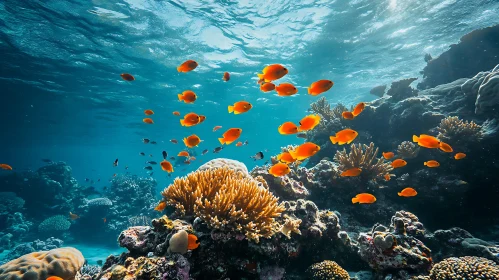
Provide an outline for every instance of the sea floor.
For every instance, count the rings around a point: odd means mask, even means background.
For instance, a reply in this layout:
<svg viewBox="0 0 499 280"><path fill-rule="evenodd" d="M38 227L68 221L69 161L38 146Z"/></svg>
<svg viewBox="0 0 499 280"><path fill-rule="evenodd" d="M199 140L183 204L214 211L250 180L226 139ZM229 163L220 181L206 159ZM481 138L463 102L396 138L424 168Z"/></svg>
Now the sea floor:
<svg viewBox="0 0 499 280"><path fill-rule="evenodd" d="M81 251L83 255L87 261L89 265L96 265L97 261L101 260L104 262L109 255L118 255L122 253L122 252L126 252L126 249L122 248L117 245L112 247L108 247L100 245L94 244L70 243L65 243L63 247L72 247L76 248Z"/></svg>

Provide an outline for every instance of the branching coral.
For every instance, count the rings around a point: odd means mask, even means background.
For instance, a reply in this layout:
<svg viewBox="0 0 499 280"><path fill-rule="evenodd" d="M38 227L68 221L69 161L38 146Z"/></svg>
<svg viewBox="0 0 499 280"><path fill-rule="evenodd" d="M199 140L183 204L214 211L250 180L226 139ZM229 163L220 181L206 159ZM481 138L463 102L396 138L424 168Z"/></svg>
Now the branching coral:
<svg viewBox="0 0 499 280"><path fill-rule="evenodd" d="M314 264L308 268L307 272L308 272L310 279L321 280L346 280L350 279L348 272L341 267L334 261L327 260L322 262Z"/></svg>
<svg viewBox="0 0 499 280"><path fill-rule="evenodd" d="M484 135L481 126L472 121L464 121L460 119L456 116L452 117L443 118L437 130L439 133L437 137L442 141L447 142L451 144L455 144L467 142L473 142L482 139Z"/></svg>
<svg viewBox="0 0 499 280"><path fill-rule="evenodd" d="M193 172L182 178L178 178L167 188L162 193L163 199L169 205L174 207L180 216L196 216L200 218L213 228L223 230L229 230L244 233L248 239L258 242L260 237L268 238L278 231L279 227L274 218L279 217L284 208L278 204L278 198L274 196L266 189L259 186L257 181L227 167L219 168Z"/></svg>
<svg viewBox="0 0 499 280"><path fill-rule="evenodd" d="M361 168L362 170L360 177L367 180L375 180L380 178L391 171L393 168L390 163L385 162L384 158L376 158L379 149L374 147L374 143L371 142L369 146L360 144L356 145L352 143L350 153L347 153L346 149L337 152L333 160L338 164L338 171L343 172L352 168Z"/></svg>
<svg viewBox="0 0 499 280"><path fill-rule="evenodd" d="M315 113L320 114L325 120L329 121L333 119L340 119L343 112L348 110L345 106L339 103L335 107L331 108L331 104L327 101L325 97L321 97L319 100L311 104L311 108L310 110Z"/></svg>
<svg viewBox="0 0 499 280"><path fill-rule="evenodd" d="M291 238L291 233L293 232L297 234L301 235L301 230L300 232L299 227L302 221L301 219L294 219L288 218L285 222L280 231L283 234L289 239Z"/></svg>
<svg viewBox="0 0 499 280"><path fill-rule="evenodd" d="M402 158L408 159L417 157L417 156L419 152L419 147L415 144L411 142L407 141L403 141L398 147L397 151L397 155Z"/></svg>
<svg viewBox="0 0 499 280"><path fill-rule="evenodd" d="M440 280L463 279L485 279L490 280L495 279L499 279L499 266L492 261L484 258L478 257L465 256L460 258L448 258L436 264L431 270L429 280Z"/></svg>

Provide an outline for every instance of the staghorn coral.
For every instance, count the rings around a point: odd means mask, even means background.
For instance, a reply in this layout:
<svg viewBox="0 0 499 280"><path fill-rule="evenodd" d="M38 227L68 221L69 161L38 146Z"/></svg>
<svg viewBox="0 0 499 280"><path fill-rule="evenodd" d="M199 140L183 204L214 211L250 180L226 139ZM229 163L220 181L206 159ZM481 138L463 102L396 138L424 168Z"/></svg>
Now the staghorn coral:
<svg viewBox="0 0 499 280"><path fill-rule="evenodd" d="M322 262L311 265L307 270L309 278L306 279L323 280L349 280L350 278L348 272L340 266L334 261L327 260Z"/></svg>
<svg viewBox="0 0 499 280"><path fill-rule="evenodd" d="M499 279L499 266L494 262L484 258L478 257L465 256L460 258L448 258L436 264L431 270L429 278L431 280L446 280L463 279L492 280Z"/></svg>
<svg viewBox="0 0 499 280"><path fill-rule="evenodd" d="M258 243L260 237L269 238L278 230L278 226L274 218L279 217L284 208L278 204L278 199L267 190L259 186L258 182L228 167L196 171L182 178L178 178L167 188L162 193L163 199L169 206L173 206L178 214L182 216L194 216L199 217L211 227L216 229L234 231L245 234L247 238Z"/></svg>
<svg viewBox="0 0 499 280"><path fill-rule="evenodd" d="M24 255L1 266L0 267L0 280L42 279L46 279L50 276L58 276L65 280L73 280L78 272L84 264L85 260L81 252L74 248L67 247L65 248L60 248L47 251L42 251Z"/></svg>
<svg viewBox="0 0 499 280"><path fill-rule="evenodd" d="M474 142L482 139L484 135L481 126L472 121L464 121L460 119L456 116L452 116L441 120L439 127L436 128L439 133L437 137L442 141L451 143L452 144L462 144L468 142Z"/></svg>
<svg viewBox="0 0 499 280"><path fill-rule="evenodd" d="M407 141L404 141L398 146L397 151L397 155L402 158L407 159L413 158L417 157L420 149L417 145L411 142Z"/></svg>
<svg viewBox="0 0 499 280"><path fill-rule="evenodd" d="M46 219L42 222L39 224L38 229L39 232L60 232L68 230L70 228L71 224L68 219L68 218L62 215L57 215Z"/></svg>
<svg viewBox="0 0 499 280"><path fill-rule="evenodd" d="M371 142L369 146L360 144L356 145L352 143L350 153L347 153L346 148L341 151L337 151L333 160L339 165L337 169L341 172L357 167L362 169L360 177L367 180L375 180L381 178L386 174L390 172L393 168L390 163L386 163L383 158L376 158L379 149L374 147L374 143Z"/></svg>
<svg viewBox="0 0 499 280"><path fill-rule="evenodd" d="M335 106L336 107L331 108L331 106L325 97L321 97L319 100L311 104L311 106L310 110L314 113L320 114L322 118L328 121L330 121L334 119L340 119L343 112L348 110L345 106L340 103Z"/></svg>

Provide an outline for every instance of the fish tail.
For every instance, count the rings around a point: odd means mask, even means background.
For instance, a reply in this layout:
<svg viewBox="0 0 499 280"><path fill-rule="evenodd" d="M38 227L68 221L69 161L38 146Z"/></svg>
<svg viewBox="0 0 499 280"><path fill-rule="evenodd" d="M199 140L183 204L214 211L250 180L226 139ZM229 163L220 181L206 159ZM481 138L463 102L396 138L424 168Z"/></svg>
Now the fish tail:
<svg viewBox="0 0 499 280"><path fill-rule="evenodd" d="M333 136L330 136L330 139L333 144L337 144L338 142L337 138Z"/></svg>
<svg viewBox="0 0 499 280"><path fill-rule="evenodd" d="M178 66L177 69L178 72L182 72L181 67L182 66Z"/></svg>
<svg viewBox="0 0 499 280"><path fill-rule="evenodd" d="M312 95L311 90L312 92L311 87L308 87L307 90L308 90L308 94Z"/></svg>
<svg viewBox="0 0 499 280"><path fill-rule="evenodd" d="M402 196L401 192L398 192L398 196Z"/></svg>
<svg viewBox="0 0 499 280"><path fill-rule="evenodd" d="M229 105L228 108L228 112L230 113L234 112L234 106Z"/></svg>
<svg viewBox="0 0 499 280"><path fill-rule="evenodd" d="M261 74L257 74L258 78L261 80L265 79L264 78L263 79L264 75L263 73Z"/></svg>
<svg viewBox="0 0 499 280"><path fill-rule="evenodd" d="M418 142L419 140L418 136L414 135L413 136L412 141L414 142Z"/></svg>
<svg viewBox="0 0 499 280"><path fill-rule="evenodd" d="M427 166L427 162L424 162L424 165Z"/></svg>
<svg viewBox="0 0 499 280"><path fill-rule="evenodd" d="M182 126L185 126L184 120L182 119L181 118L180 123Z"/></svg>
<svg viewBox="0 0 499 280"><path fill-rule="evenodd" d="M221 144L225 144L226 142L224 138L218 138L218 139Z"/></svg>
<svg viewBox="0 0 499 280"><path fill-rule="evenodd" d="M184 99L182 94L178 94L178 98L180 102L181 101Z"/></svg>
<svg viewBox="0 0 499 280"><path fill-rule="evenodd" d="M354 197L353 199L352 197L352 203L354 204L359 202L358 198Z"/></svg>

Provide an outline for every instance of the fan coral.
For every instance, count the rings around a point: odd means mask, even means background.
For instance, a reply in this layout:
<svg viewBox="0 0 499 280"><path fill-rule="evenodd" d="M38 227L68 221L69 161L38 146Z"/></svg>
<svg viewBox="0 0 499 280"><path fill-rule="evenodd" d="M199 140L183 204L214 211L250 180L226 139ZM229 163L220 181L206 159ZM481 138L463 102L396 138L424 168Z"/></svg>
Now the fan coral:
<svg viewBox="0 0 499 280"><path fill-rule="evenodd" d="M456 144L468 142L473 142L482 139L484 135L481 126L472 121L470 122L461 120L456 116L452 117L443 118L437 130L439 133L437 137L442 141L451 143L452 144Z"/></svg>
<svg viewBox="0 0 499 280"><path fill-rule="evenodd" d="M463 279L482 279L491 280L499 278L499 266L492 261L481 257L476 257L466 256L459 258L448 258L438 263L431 269L430 276L430 280L440 280Z"/></svg>
<svg viewBox="0 0 499 280"><path fill-rule="evenodd" d="M65 248L60 248L47 251L42 251L28 254L0 266L0 279L4 280L31 279L46 279L50 276L58 276L65 280L73 280L80 269L84 264L85 260L81 252L74 248L67 247Z"/></svg>
<svg viewBox="0 0 499 280"><path fill-rule="evenodd" d="M311 108L310 110L315 113L320 114L325 120L330 121L333 119L340 119L343 112L348 110L345 106L341 104L337 104L334 108L331 108L331 106L327 101L325 97L321 97L319 100L311 104Z"/></svg>
<svg viewBox="0 0 499 280"><path fill-rule="evenodd" d="M348 272L341 267L334 261L327 260L322 262L314 264L308 268L307 272L308 272L310 279L319 280L346 280L350 279Z"/></svg>
<svg viewBox="0 0 499 280"><path fill-rule="evenodd" d="M231 230L244 233L248 239L253 240L258 243L260 237L269 238L278 230L278 226L274 218L279 217L284 208L278 204L278 198L274 196L266 189L260 187L256 181L226 166L219 168L193 172L182 178L178 178L161 193L165 202L176 209L176 213L182 216L190 216L194 215L200 218L213 228L224 230Z"/></svg>
<svg viewBox="0 0 499 280"><path fill-rule="evenodd" d="M417 157L417 156L419 152L419 147L415 144L411 142L407 141L404 141L398 146L397 151L397 155L402 158L408 159Z"/></svg>
<svg viewBox="0 0 499 280"><path fill-rule="evenodd" d="M346 148L341 151L337 151L334 158L335 162L339 164L338 169L341 172L357 167L362 169L361 178L368 180L375 180L382 177L393 169L390 163L385 162L384 158L376 158L379 149L374 147L374 143L371 142L369 146L360 144L356 145L352 143L350 153L347 153Z"/></svg>
<svg viewBox="0 0 499 280"><path fill-rule="evenodd" d="M66 216L61 215L57 215L46 219L41 223L39 224L38 228L39 232L54 232L65 231L69 229L71 225L69 221Z"/></svg>

